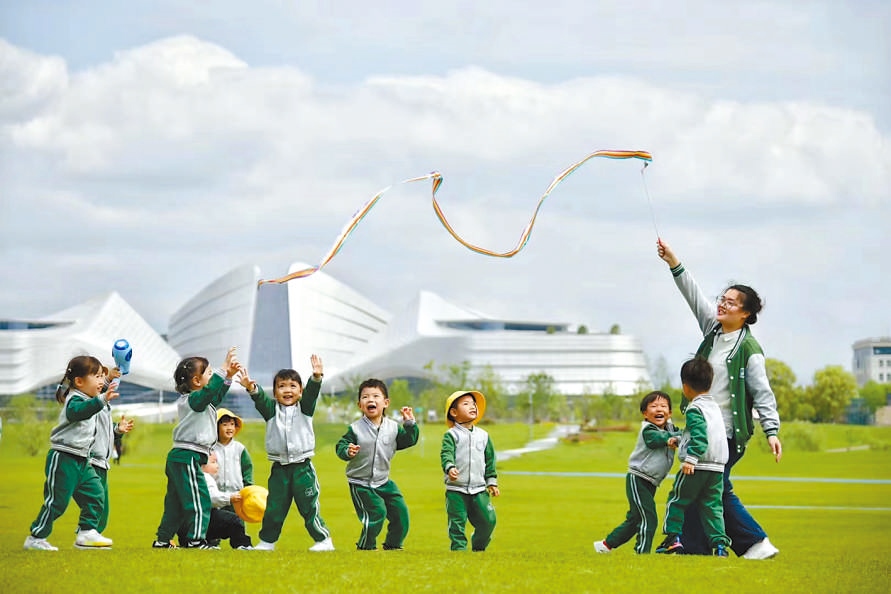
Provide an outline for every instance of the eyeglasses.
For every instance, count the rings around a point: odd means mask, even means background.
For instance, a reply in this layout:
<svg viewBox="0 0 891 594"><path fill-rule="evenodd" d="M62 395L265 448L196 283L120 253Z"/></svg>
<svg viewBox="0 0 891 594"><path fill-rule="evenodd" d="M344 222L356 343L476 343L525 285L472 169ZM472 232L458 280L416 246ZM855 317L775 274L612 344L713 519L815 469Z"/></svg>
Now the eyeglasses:
<svg viewBox="0 0 891 594"><path fill-rule="evenodd" d="M741 307L740 304L732 300L727 299L726 297L722 296L717 300L717 304L725 308L730 310L735 309Z"/></svg>

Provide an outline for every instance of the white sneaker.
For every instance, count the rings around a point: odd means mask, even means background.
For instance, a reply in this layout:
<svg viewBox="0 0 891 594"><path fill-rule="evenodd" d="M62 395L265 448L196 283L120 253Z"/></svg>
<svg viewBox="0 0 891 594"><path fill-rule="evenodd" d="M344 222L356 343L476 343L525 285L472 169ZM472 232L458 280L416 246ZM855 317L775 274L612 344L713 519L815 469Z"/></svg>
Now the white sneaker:
<svg viewBox="0 0 891 594"><path fill-rule="evenodd" d="M335 550L332 539L329 537L321 541L317 542L309 548L309 551L316 552L320 552L333 551Z"/></svg>
<svg viewBox="0 0 891 594"><path fill-rule="evenodd" d="M103 536L94 529L83 531L78 531L74 545L74 546L78 548L94 549L111 547L114 542L110 539Z"/></svg>
<svg viewBox="0 0 891 594"><path fill-rule="evenodd" d="M59 549L52 545L44 538L38 538L28 534L24 543L24 549L29 550L37 550L56 551Z"/></svg>
<svg viewBox="0 0 891 594"><path fill-rule="evenodd" d="M751 546L742 556L743 558L748 559L760 560L773 558L779 553L779 549L777 548L765 537L763 540Z"/></svg>
<svg viewBox="0 0 891 594"><path fill-rule="evenodd" d="M597 553L611 553L611 548L603 541L596 541L593 543L594 549Z"/></svg>
<svg viewBox="0 0 891 594"><path fill-rule="evenodd" d="M274 551L275 547L275 543L270 543L260 540L257 545L253 547L253 550L266 551Z"/></svg>

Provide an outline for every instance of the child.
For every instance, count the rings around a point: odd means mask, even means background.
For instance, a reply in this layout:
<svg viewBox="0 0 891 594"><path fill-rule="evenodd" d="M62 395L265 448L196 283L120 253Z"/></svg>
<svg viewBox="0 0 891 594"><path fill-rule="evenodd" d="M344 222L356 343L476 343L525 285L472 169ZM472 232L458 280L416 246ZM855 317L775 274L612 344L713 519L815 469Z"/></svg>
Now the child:
<svg viewBox="0 0 891 594"><path fill-rule="evenodd" d="M447 425L450 427L443 437L441 452L441 465L445 476L448 529L452 551L467 550L465 527L468 520L474 527L472 551L484 551L489 543L496 524L495 510L490 500L490 495L496 497L501 494L497 485L494 447L486 432L474 425L484 416L486 403L484 395L480 391L455 391L448 397L445 408Z"/></svg>
<svg viewBox="0 0 891 594"><path fill-rule="evenodd" d="M699 503L699 517L710 545L717 557L728 557L727 548L731 543L725 532L722 503L724 466L729 454L722 413L714 399L709 395L714 373L711 364L704 358L694 358L682 364L681 379L684 396L690 401L685 412L687 422L679 446L679 459L683 461L669 496L664 523L664 533L668 536L655 552L668 554L684 552L681 537L685 510L693 503Z"/></svg>
<svg viewBox="0 0 891 594"><path fill-rule="evenodd" d="M102 486L103 504L97 531L104 532L108 522L109 510L108 471L110 467L109 460L112 458L114 435L123 435L133 429L133 420L127 419L122 416L120 422L114 425L110 405L107 401L105 405L96 416L96 427L94 440L90 450L90 456L89 460L100 480ZM111 386L111 382L122 375L118 368L109 369L103 366L103 375L104 391L114 390L116 386ZM82 509L81 516L85 515Z"/></svg>
<svg viewBox="0 0 891 594"><path fill-rule="evenodd" d="M201 466L212 504L206 538L209 547L218 548L220 539L229 539L231 548L238 550L252 550L252 541L245 531L244 521L232 511L232 504L242 499L239 491L233 492L220 489L215 477L219 476L218 457L214 451L208 457L208 462ZM181 531L179 537L184 542L188 537Z"/></svg>
<svg viewBox="0 0 891 594"><path fill-rule="evenodd" d="M408 509L403 496L396 485L389 477L391 461L397 451L416 445L420 433L410 406L401 408L403 425L385 417L389 402L387 386L379 379L367 379L360 385L358 395L358 406L364 416L349 426L348 430L335 446L336 455L347 462L346 474L354 507L363 527L356 545L358 550L376 550L376 538L381 532L385 519L389 520L386 537L383 546L384 550L401 550L409 527Z"/></svg>
<svg viewBox="0 0 891 594"><path fill-rule="evenodd" d="M311 359L313 373L304 390L300 374L292 369L281 369L273 379L273 398L268 397L261 386L252 380L244 369L240 381L253 399L257 410L266 422L266 446L268 457L272 464L268 486L269 494L260 532L260 541L254 550L274 550L292 501L296 504L308 532L315 542L309 550L315 552L335 550L328 528L319 513L319 485L311 459L314 455L315 439L312 420L320 390L323 373L322 359L312 354Z"/></svg>
<svg viewBox="0 0 891 594"><path fill-rule="evenodd" d="M219 469L216 475L216 482L221 491L235 492L253 484L253 467L251 458L245 446L234 438L241 431L243 424L242 419L228 409L222 408L217 410L217 441L212 448L216 456ZM229 506L224 508L234 512L234 510Z"/></svg>
<svg viewBox="0 0 891 594"><path fill-rule="evenodd" d="M232 378L241 368L233 346L228 352L221 370L213 370L204 357L189 357L179 362L174 375L177 390L181 395L177 403L179 420L173 431L174 444L167 458L165 472L168 479L163 514L152 548L175 548L170 540L182 528L187 538L181 544L186 548L211 549L205 540L212 506L207 484L200 466L206 463L217 437L216 422L216 408L228 392Z"/></svg>
<svg viewBox="0 0 891 594"><path fill-rule="evenodd" d="M46 481L44 487L44 502L24 544L24 549L53 551L58 550L46 540L52 530L53 522L63 515L72 497L81 509L75 547L83 549L106 549L112 546L112 540L105 537L99 531L103 505L103 492L102 483L89 459L97 424L96 417L118 393L113 390L100 394L105 385L102 363L93 356L77 356L70 360L55 396L57 401L64 404L58 423L51 431L50 440L51 447L46 460Z"/></svg>
<svg viewBox="0 0 891 594"><path fill-rule="evenodd" d="M640 410L644 417L635 447L629 458L629 469L626 475L626 494L630 506L625 520L603 540L594 542L594 548L599 553L607 553L628 541L632 536L636 536L634 551L640 554L650 553L657 526L655 499L656 489L668 473L674 461L674 451L677 447L679 434L671 422L671 401L669 395L660 391L653 391L643 397L640 403Z"/></svg>

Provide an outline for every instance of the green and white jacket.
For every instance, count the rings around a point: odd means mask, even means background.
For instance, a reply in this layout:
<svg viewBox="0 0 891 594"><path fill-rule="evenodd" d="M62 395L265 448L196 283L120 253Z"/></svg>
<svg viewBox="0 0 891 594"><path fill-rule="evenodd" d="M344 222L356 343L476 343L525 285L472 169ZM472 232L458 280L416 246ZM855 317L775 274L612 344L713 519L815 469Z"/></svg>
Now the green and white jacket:
<svg viewBox="0 0 891 594"><path fill-rule="evenodd" d="M472 425L469 429L459 424L455 424L444 434L441 451L441 466L445 474L444 479L447 490L473 495L486 490L487 486L497 486L497 475L495 465L495 451L491 440L483 429ZM458 467L459 475L457 481L452 481L447 474L452 467Z"/></svg>
<svg viewBox="0 0 891 594"><path fill-rule="evenodd" d="M671 421L667 421L664 429L646 420L642 424L634 449L629 458L629 467L628 472L645 480L658 487L670 470L674 461L674 450L666 445L671 437L680 437L681 433L677 431Z"/></svg>
<svg viewBox="0 0 891 594"><path fill-rule="evenodd" d="M50 439L51 449L89 459L90 450L94 440L96 431L96 416L107 404L105 393L91 398L78 390L72 388L67 396L59 418L58 424L51 430Z"/></svg>
<svg viewBox="0 0 891 594"><path fill-rule="evenodd" d="M760 424L766 436L776 436L781 428L776 399L768 381L763 351L748 326L744 325L726 361L729 380L730 401L733 421L732 432L738 452L742 452L754 432L753 409L757 410ZM682 263L670 270L678 288L696 317L704 336L696 355L707 359L722 328L716 317L716 307L714 302L706 298L690 272L686 270ZM683 399L681 405L682 412L686 410L687 400Z"/></svg>
<svg viewBox="0 0 891 594"><path fill-rule="evenodd" d="M418 425L413 421L406 421L401 425L392 419L383 418L380 427L375 426L367 417L363 416L350 425L346 433L335 445L335 451L339 458L347 461L346 474L349 483L376 489L388 482L392 459L397 451L413 446L417 443L419 435ZM347 452L350 444L360 445L359 452L351 459Z"/></svg>
<svg viewBox="0 0 891 594"><path fill-rule="evenodd" d="M312 421L321 386L321 382L311 377L306 383L300 400L297 404L290 406L281 405L273 398L266 395L262 387L258 383L255 391L250 393L256 408L266 422L266 437L265 442L268 460L284 465L304 462L314 456L315 439Z"/></svg>
<svg viewBox="0 0 891 594"><path fill-rule="evenodd" d="M231 380L226 379L220 370L215 370L206 386L200 390L181 395L177 402L177 408L179 420L173 431L174 448L197 452L206 456L210 454L212 447L217 442L217 427L216 408L221 402L227 393L231 385Z"/></svg>

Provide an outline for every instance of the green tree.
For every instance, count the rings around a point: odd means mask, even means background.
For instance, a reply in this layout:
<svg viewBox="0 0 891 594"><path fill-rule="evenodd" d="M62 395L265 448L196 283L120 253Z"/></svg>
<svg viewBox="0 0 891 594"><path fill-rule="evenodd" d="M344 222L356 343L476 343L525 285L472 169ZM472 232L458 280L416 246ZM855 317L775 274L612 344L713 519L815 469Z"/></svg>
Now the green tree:
<svg viewBox="0 0 891 594"><path fill-rule="evenodd" d="M813 420L817 422L832 422L841 420L846 407L852 399L858 395L857 385L855 377L841 366L828 366L815 372L813 384L805 390L806 401L812 406L815 412Z"/></svg>
<svg viewBox="0 0 891 594"><path fill-rule="evenodd" d="M621 329L619 324L613 324L610 329L609 333L612 335L617 335L621 334Z"/></svg>
<svg viewBox="0 0 891 594"><path fill-rule="evenodd" d="M472 384L475 388L486 396L487 408L486 417L490 419L504 419L509 416L507 395L502 378L490 365L485 365L476 375Z"/></svg>
<svg viewBox="0 0 891 594"><path fill-rule="evenodd" d="M811 419L813 415L813 407L801 407L804 402L804 390L796 384L796 376L789 366L785 363L776 359L767 358L765 363L768 380L777 400L778 411L781 419L788 420L798 419L805 420Z"/></svg>
<svg viewBox="0 0 891 594"><path fill-rule="evenodd" d="M555 381L553 377L543 372L531 374L526 378L524 388L517 398L517 408L527 420L530 416L530 402L532 407L532 422L537 422L550 417L550 410L555 407L560 409L560 402L552 402L552 398L560 396L554 388ZM565 408L565 396L562 404Z"/></svg>
<svg viewBox="0 0 891 594"><path fill-rule="evenodd" d="M9 402L10 416L18 422L20 427L18 442L27 455L34 456L45 450L52 424L44 419L51 417L50 407L47 402L39 400L34 394L24 394L13 396Z"/></svg>
<svg viewBox="0 0 891 594"><path fill-rule="evenodd" d="M589 328L585 325L583 324L578 327L577 332L580 335L587 335L589 332Z"/></svg>
<svg viewBox="0 0 891 594"><path fill-rule="evenodd" d="M887 405L888 395L891 394L891 383L879 383L871 380L859 389L859 396L865 400L871 413L875 413L877 409Z"/></svg>
<svg viewBox="0 0 891 594"><path fill-rule="evenodd" d="M410 388L409 383L406 379L397 379L392 381L388 387L388 391L391 410L396 410L400 409L404 406L414 406L415 396Z"/></svg>

